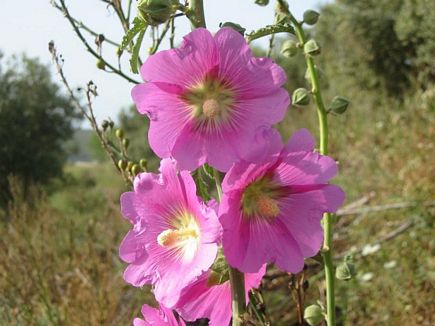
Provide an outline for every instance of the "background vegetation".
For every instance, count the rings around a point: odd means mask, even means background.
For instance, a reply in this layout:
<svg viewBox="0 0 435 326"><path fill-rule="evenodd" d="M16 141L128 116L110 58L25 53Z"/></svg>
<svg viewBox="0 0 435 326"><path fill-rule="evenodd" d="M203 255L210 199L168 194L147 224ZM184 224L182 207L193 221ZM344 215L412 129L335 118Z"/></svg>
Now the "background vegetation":
<svg viewBox="0 0 435 326"><path fill-rule="evenodd" d="M331 129L331 155L340 162L340 175L334 180L348 192L347 206L337 218L335 227L336 263L340 262L346 254L352 254L357 273L350 281L337 281L338 291L337 295L340 323L347 325L433 325L435 321L435 299L433 295L435 278L434 195L435 84L434 39L435 4L428 0L339 0L322 8L320 22L310 31L322 46L322 54L317 61L323 74L322 81L326 103L338 94L350 98L353 104L344 115L330 117ZM66 164L63 175L42 186L38 175L45 163L35 163L38 155L47 157L46 144L31 136L34 141L30 148L37 152L26 159L34 174L25 174L16 170L0 171L2 186L10 172L18 176L9 179L12 198L0 216L0 325L118 325L127 323L139 314L141 303L153 303L147 288L140 290L126 285L122 279L123 263L118 259L117 248L129 225L119 214L119 195L127 189L108 163L95 163L84 165ZM287 275L270 268L261 290L266 300L266 310L273 325L297 325L297 302L311 304L325 295L318 262L310 259L303 275ZM151 156L145 140L147 121L130 109L121 114L120 121L131 141L130 151L135 159ZM317 132L314 107L299 108L291 107L286 120L278 125L284 139L303 126ZM275 58L287 71L289 78L287 86L290 92L305 84L302 57L286 58L279 54L279 45L284 39L277 39L273 53ZM0 146L2 166L9 144L15 150L21 146L17 137L26 130L39 126L35 119L29 126L21 119L1 126ZM20 93L21 104L11 111L15 113L35 112L30 98L43 99L42 94L25 91L38 85L39 78L25 77L28 84ZM67 113L63 130L70 136L70 117ZM0 114L12 106L2 98ZM50 83L44 91L56 93L57 87ZM57 106L68 108L67 100L63 99ZM17 136L6 138L13 130L17 130ZM302 277L309 280L298 288ZM59 142L68 137L56 136Z"/></svg>

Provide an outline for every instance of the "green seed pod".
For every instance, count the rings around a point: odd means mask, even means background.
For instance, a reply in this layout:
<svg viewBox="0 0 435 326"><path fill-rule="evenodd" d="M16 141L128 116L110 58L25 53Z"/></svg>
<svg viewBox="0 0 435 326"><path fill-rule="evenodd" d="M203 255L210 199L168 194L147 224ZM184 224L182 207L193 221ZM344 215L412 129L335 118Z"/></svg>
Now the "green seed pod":
<svg viewBox="0 0 435 326"><path fill-rule="evenodd" d="M320 54L321 50L320 46L318 44L315 40L311 39L312 40L307 41L304 46L304 52L309 55L314 56Z"/></svg>
<svg viewBox="0 0 435 326"><path fill-rule="evenodd" d="M310 94L308 90L304 88L299 88L295 90L292 95L292 104L297 106L299 107L308 105L310 101Z"/></svg>
<svg viewBox="0 0 435 326"><path fill-rule="evenodd" d="M141 159L139 162L139 164L144 171L147 171L147 163L146 159Z"/></svg>
<svg viewBox="0 0 435 326"><path fill-rule="evenodd" d="M118 139L123 139L124 137L124 131L121 129L117 129L115 133L116 137L120 138Z"/></svg>
<svg viewBox="0 0 435 326"><path fill-rule="evenodd" d="M295 41L291 40L287 40L282 44L281 51L280 51L285 57L289 57L289 58L294 56L298 53L298 49L297 44Z"/></svg>
<svg viewBox="0 0 435 326"><path fill-rule="evenodd" d="M356 275L354 264L349 261L347 261L340 263L337 267L336 272L335 274L337 279L341 280L345 280L345 281L349 280Z"/></svg>
<svg viewBox="0 0 435 326"><path fill-rule="evenodd" d="M320 14L317 12L313 10L308 10L304 12L303 16L303 20L306 24L311 25L315 25L317 22L319 18Z"/></svg>
<svg viewBox="0 0 435 326"><path fill-rule="evenodd" d="M98 69L104 70L106 65L104 61L102 59L98 59L96 65Z"/></svg>
<svg viewBox="0 0 435 326"><path fill-rule="evenodd" d="M341 96L335 96L331 102L330 109L333 112L337 114L343 114L347 109L350 103L349 100Z"/></svg>
<svg viewBox="0 0 435 326"><path fill-rule="evenodd" d="M304 313L304 318L307 323L311 326L314 326L320 324L324 318L323 313L323 312L320 306L316 304L314 304L305 308Z"/></svg>
<svg viewBox="0 0 435 326"><path fill-rule="evenodd" d="M135 164L134 164L131 169L132 174L135 176L141 172L141 169L139 165Z"/></svg>
<svg viewBox="0 0 435 326"><path fill-rule="evenodd" d="M128 166L128 162L125 160L119 160L118 162L118 166L121 171L125 171L126 170Z"/></svg>
<svg viewBox="0 0 435 326"><path fill-rule="evenodd" d="M130 142L128 138L124 138L122 141L122 145L123 145L125 149L128 149Z"/></svg>
<svg viewBox="0 0 435 326"><path fill-rule="evenodd" d="M149 25L156 26L165 22L169 19L176 9L176 5L179 1L169 0L139 0L137 4L138 17L144 21Z"/></svg>
<svg viewBox="0 0 435 326"><path fill-rule="evenodd" d="M221 28L228 27L233 29L238 32L239 32L243 37L246 30L245 28L244 28L240 25L236 23L230 22L224 22L226 23L222 23L218 26Z"/></svg>

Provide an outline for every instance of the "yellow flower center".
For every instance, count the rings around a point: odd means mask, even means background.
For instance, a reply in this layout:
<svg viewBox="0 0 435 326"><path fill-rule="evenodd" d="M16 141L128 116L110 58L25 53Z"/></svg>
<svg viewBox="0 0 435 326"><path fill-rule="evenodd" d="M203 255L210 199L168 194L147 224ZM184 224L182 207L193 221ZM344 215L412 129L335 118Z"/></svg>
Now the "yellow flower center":
<svg viewBox="0 0 435 326"><path fill-rule="evenodd" d="M211 77L207 77L204 81L190 88L181 98L187 103L191 111L192 118L195 119L199 126L204 126L209 127L219 123L227 121L230 117L234 102L234 95L230 88L226 84L221 82L215 78Z"/></svg>
<svg viewBox="0 0 435 326"><path fill-rule="evenodd" d="M170 228L163 231L157 236L157 243L161 246L174 251L179 259L188 262L193 259L199 246L200 234L200 229L195 217L187 211L175 211L171 219Z"/></svg>
<svg viewBox="0 0 435 326"><path fill-rule="evenodd" d="M279 200L284 194L284 190L280 187L268 177L264 177L251 183L245 189L242 196L242 208L244 215L249 218L252 217L259 217L267 219L272 219L279 215L280 211L279 204Z"/></svg>

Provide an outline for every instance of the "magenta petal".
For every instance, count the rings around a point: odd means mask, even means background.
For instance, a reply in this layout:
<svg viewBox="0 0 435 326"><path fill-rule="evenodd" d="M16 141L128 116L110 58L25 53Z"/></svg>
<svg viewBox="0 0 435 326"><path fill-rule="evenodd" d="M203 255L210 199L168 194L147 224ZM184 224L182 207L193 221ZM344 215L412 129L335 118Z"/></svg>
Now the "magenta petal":
<svg viewBox="0 0 435 326"><path fill-rule="evenodd" d="M307 129L300 129L293 134L285 147L284 154L292 152L296 152L303 151L308 152L313 151L315 144L315 140L314 138Z"/></svg>
<svg viewBox="0 0 435 326"><path fill-rule="evenodd" d="M172 149L172 155L178 162L181 168L191 171L202 165L206 163L205 142L201 134L193 132L190 126L188 124L182 131L179 135Z"/></svg>
<svg viewBox="0 0 435 326"><path fill-rule="evenodd" d="M178 94L168 93L152 83L141 84L134 87L132 93L133 98L137 106L139 112L143 114L147 114L151 121L148 135L150 145L154 152L160 157L169 157L172 149L179 135L186 124L190 120L189 112L184 102L179 98Z"/></svg>
<svg viewBox="0 0 435 326"><path fill-rule="evenodd" d="M184 87L189 86L200 80L209 71L218 64L218 57L215 42L211 34L208 30L199 27L184 37L181 47L178 49L173 49L159 52L149 57L141 68L141 75L145 81L162 82L176 84Z"/></svg>
<svg viewBox="0 0 435 326"><path fill-rule="evenodd" d="M143 246L141 246L141 242L140 237L142 236L133 230L130 230L124 238L120 246L119 251L119 256L123 261L128 263L132 263L146 256L146 252L144 250Z"/></svg>

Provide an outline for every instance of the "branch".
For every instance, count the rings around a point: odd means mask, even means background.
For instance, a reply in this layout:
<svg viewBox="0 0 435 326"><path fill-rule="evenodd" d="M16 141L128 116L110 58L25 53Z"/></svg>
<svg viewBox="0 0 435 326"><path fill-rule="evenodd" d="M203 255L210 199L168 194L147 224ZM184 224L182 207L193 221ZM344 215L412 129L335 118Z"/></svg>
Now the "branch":
<svg viewBox="0 0 435 326"><path fill-rule="evenodd" d="M67 80L63 71L63 59L58 56L57 51L55 47L53 42L49 42L49 50L52 55L52 58L56 66L56 68L61 78L62 82L66 88L69 95L72 101L75 106L91 124L92 128L96 133L102 147L115 167L123 178L127 186L131 186L132 184L131 180L123 173L118 166L116 157L110 149L110 146L108 141L104 134L99 127L96 120L93 109L92 104L92 96L97 96L96 87L92 82L92 81L88 83L86 92L87 102L87 109L84 107L82 105L75 95Z"/></svg>
<svg viewBox="0 0 435 326"><path fill-rule="evenodd" d="M112 71L125 79L130 82L136 84L140 82L133 79L120 70L115 67L109 63L99 54L91 47L81 32L79 28L76 24L75 21L70 14L65 4L64 0L60 0L60 6L54 3L55 7L63 12L65 16L68 20L73 28L75 32L86 48L94 57L104 62L105 66L112 70Z"/></svg>

